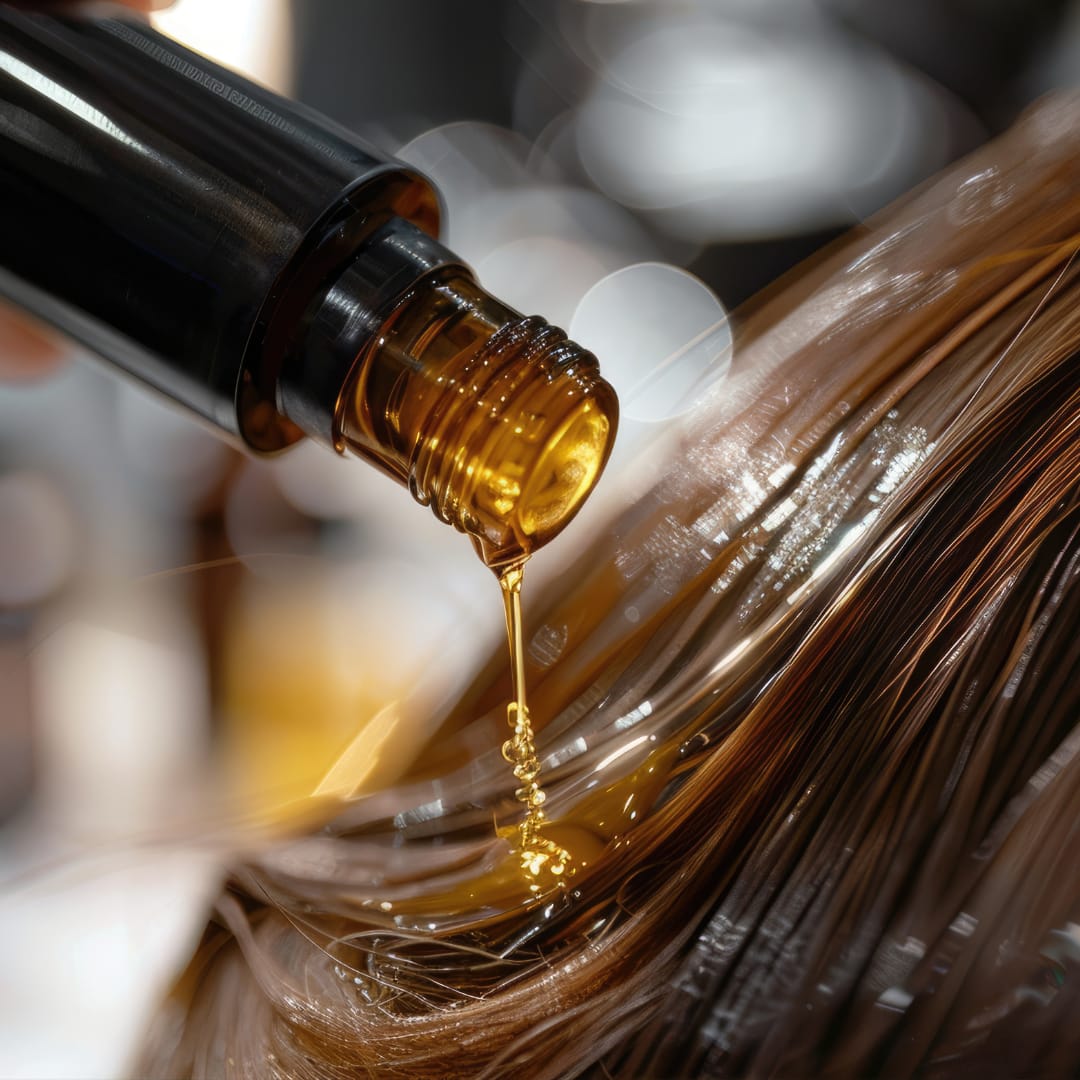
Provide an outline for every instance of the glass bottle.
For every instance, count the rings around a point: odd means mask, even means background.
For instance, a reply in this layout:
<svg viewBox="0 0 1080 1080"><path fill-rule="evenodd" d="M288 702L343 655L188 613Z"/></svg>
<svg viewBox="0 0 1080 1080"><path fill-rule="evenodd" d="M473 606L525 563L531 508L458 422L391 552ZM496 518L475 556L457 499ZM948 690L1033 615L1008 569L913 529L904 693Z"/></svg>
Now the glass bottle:
<svg viewBox="0 0 1080 1080"><path fill-rule="evenodd" d="M614 436L618 407L592 356L538 318L525 319L483 291L457 256L437 242L440 199L427 180L329 121L186 50L132 16L100 19L38 14L0 6L0 91L6 121L0 127L0 292L255 451L278 451L306 435L340 451L354 451L405 484L443 519L468 533L484 560L494 568L519 560L555 535L572 517L600 473Z"/></svg>

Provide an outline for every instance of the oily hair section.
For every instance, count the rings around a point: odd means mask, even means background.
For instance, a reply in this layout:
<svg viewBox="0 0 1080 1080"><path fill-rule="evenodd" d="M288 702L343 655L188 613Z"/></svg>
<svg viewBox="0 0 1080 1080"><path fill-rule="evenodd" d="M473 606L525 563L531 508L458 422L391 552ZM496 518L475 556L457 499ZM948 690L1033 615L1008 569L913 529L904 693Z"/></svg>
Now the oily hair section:
<svg viewBox="0 0 1080 1080"><path fill-rule="evenodd" d="M667 458L659 482L603 534L532 614L531 705L547 787L550 830L578 861L568 887L531 901L491 823L514 815L513 781L499 755L508 688L499 656L463 697L414 771L391 790L343 804L322 830L276 845L240 865L197 954L157 1021L138 1074L168 1077L911 1075L1049 1075L1080 1066L1080 968L1080 574L1080 97L1046 100L1007 135L854 235L744 315L733 374Z"/></svg>

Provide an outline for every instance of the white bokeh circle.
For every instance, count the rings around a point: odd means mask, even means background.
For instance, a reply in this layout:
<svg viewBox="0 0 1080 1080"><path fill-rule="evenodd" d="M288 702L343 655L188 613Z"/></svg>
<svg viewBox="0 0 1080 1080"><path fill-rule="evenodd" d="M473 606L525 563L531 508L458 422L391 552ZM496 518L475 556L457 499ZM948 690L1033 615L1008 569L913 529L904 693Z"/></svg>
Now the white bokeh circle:
<svg viewBox="0 0 1080 1080"><path fill-rule="evenodd" d="M693 274L667 263L647 262L625 267L601 279L581 298L569 326L570 337L598 355L604 375L618 391L622 418L651 423L672 419L689 411L727 374L731 363L731 331L726 310L717 296Z"/></svg>

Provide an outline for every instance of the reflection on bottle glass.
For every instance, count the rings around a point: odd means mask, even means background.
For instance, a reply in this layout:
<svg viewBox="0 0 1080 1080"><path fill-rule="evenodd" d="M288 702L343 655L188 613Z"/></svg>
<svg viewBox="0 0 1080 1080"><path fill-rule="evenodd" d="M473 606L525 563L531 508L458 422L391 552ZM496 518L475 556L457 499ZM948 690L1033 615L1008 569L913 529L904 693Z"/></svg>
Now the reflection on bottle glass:
<svg viewBox="0 0 1080 1080"><path fill-rule="evenodd" d="M520 561L548 542L569 523L596 482L611 450L618 410L613 389L600 377L596 359L539 318L524 318L483 291L461 267L449 267L420 281L389 314L358 364L341 402L340 436L348 448L372 460L409 486L417 500L430 506L439 518L468 533L484 562L494 570Z"/></svg>

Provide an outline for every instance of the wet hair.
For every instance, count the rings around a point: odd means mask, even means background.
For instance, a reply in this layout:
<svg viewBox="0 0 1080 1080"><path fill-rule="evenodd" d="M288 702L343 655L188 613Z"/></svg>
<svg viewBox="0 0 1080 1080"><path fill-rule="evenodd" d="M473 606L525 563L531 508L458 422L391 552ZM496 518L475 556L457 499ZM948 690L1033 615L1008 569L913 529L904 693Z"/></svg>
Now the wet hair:
<svg viewBox="0 0 1080 1080"><path fill-rule="evenodd" d="M509 690L502 655L477 677L410 774L384 791L342 803L322 828L275 844L240 864L192 963L155 1025L139 1075L264 1077L432 1076L1049 1075L1080 1066L1080 835L1080 97L1044 101L1008 134L846 240L743 313L733 373L654 468L658 482L616 518L530 614L530 689L548 798L549 831L577 860L570 881L530 897L498 824L513 823L513 780L499 754Z"/></svg>

